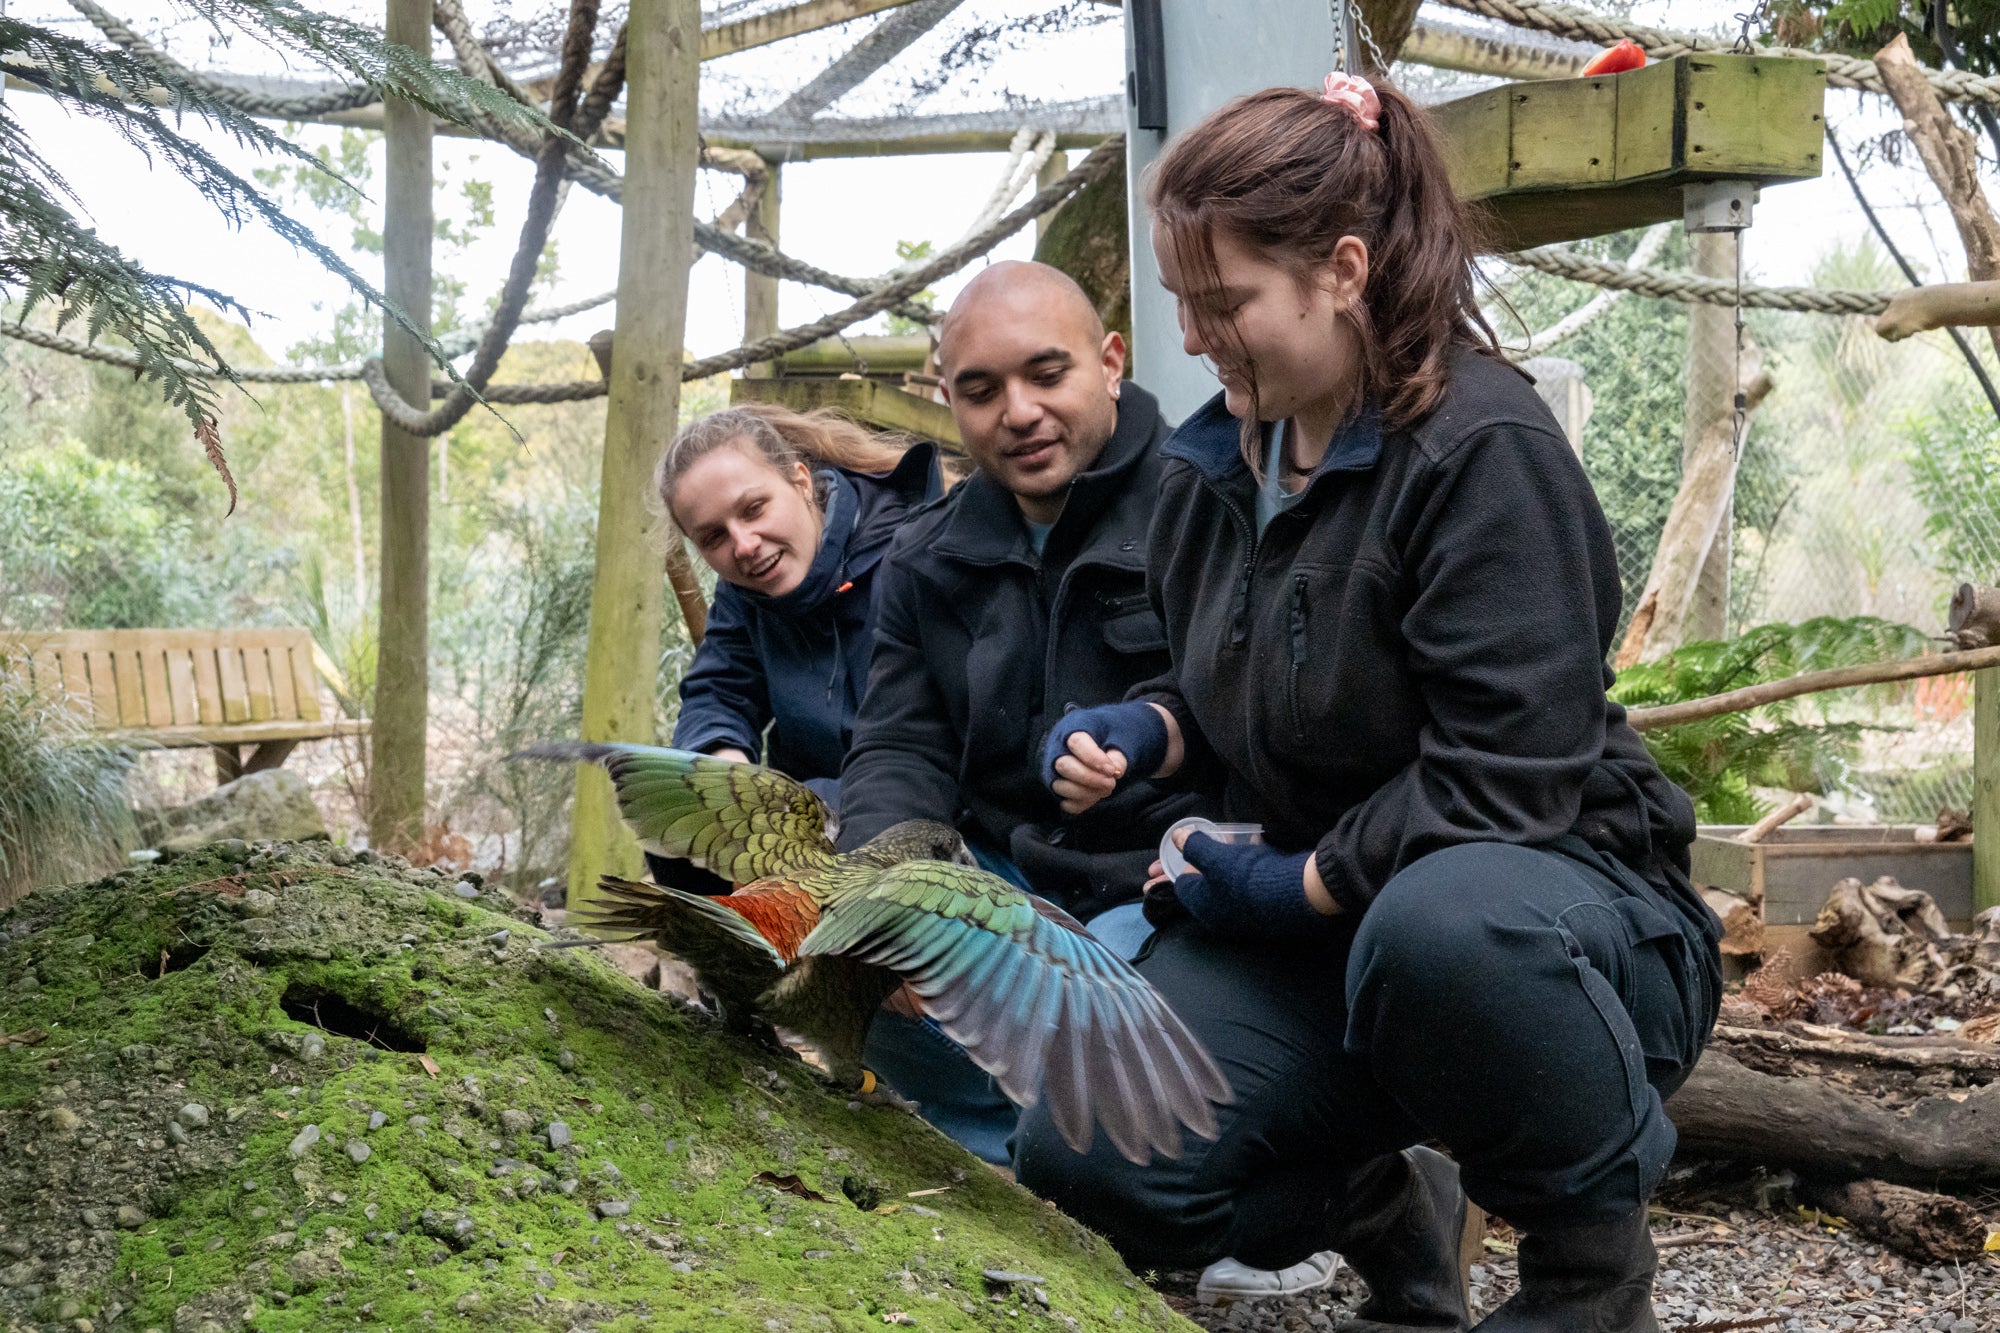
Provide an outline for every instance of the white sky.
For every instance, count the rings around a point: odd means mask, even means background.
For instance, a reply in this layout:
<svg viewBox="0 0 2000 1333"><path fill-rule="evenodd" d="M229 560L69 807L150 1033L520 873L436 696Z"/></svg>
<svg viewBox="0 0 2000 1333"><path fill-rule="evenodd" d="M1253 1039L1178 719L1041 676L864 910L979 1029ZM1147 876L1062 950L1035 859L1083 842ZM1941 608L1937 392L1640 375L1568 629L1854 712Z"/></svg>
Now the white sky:
<svg viewBox="0 0 2000 1333"><path fill-rule="evenodd" d="M9 92L8 101L45 155L65 172L103 236L159 271L220 287L264 314L252 331L273 356L300 339L322 333L346 295L343 285L264 230L228 231L215 212L170 170L154 169L98 125L67 116L45 97ZM782 247L837 273L868 276L894 265L896 240L956 241L987 196L1004 157L990 154L892 159L843 159L785 166ZM1121 30L1109 23L1063 39L1030 41L978 78L965 80L926 102L925 111L998 106L1006 95L1072 99L1116 92L1122 83ZM1817 259L1868 230L1843 181L1829 161L1826 177L1766 192L1746 252L1750 273L1765 283L1806 283ZM457 267L474 308L499 289L533 170L499 146L439 137L436 150L441 176L486 178L494 183L498 225ZM1931 280L1964 276L1956 233L1914 161L1900 168L1877 165L1863 183L1905 250ZM604 200L574 189L556 230L562 270L556 300L574 299L616 286L618 211ZM765 48L709 66L717 87L734 91L766 81L779 94L805 77L864 29L866 20L843 31ZM726 349L741 340L741 270L710 257L696 266L691 284L687 342L696 355ZM1894 125L1887 100L1831 90L1826 118L1849 146ZM1635 7L1634 20L1676 27L1710 27L1741 6L1741 0L1650 0ZM802 323L847 303L841 294L786 283L781 300L782 323ZM175 52L191 63L254 69L255 48L208 52L205 42L174 43ZM697 213L710 217L734 198L735 178L704 173L697 189ZM940 35L877 77L891 92L934 56ZM609 308L574 317L535 336L583 337L611 322ZM125 15L144 31L160 32L164 0L129 0ZM976 0L967 8L983 15L1036 12L1054 0ZM56 0L14 6L17 17L73 21L73 12ZM887 94L873 81L835 109L864 115ZM1032 228L996 249L993 258L1023 257L1032 249ZM329 217L321 234L344 249L345 229ZM232 148L224 158L246 172L257 160ZM976 269L936 285L946 300ZM307 144L336 136L332 129L308 128ZM1468 16L1447 10L1439 16L1463 23Z"/></svg>

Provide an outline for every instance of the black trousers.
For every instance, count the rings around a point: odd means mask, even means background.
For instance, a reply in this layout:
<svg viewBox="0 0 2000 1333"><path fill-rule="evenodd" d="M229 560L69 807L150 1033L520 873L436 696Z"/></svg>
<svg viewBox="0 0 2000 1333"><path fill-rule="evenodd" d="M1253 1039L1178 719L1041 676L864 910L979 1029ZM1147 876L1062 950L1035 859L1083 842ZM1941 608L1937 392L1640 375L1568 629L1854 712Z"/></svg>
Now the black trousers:
<svg viewBox="0 0 2000 1333"><path fill-rule="evenodd" d="M1469 1198L1528 1230L1615 1219L1642 1205L1660 1181L1676 1139L1661 1104L1691 1071L1716 1017L1720 962L1712 936L1643 878L1573 839L1567 853L1497 844L1466 845L1426 856L1393 879L1355 925L1339 924L1330 940L1294 952L1226 943L1186 920L1157 932L1136 964L1210 1049L1235 1091L1213 1143L1188 1137L1181 1158L1134 1167L1098 1136L1087 1154L1070 1152L1039 1104L1023 1115L1015 1162L1020 1182L1108 1237L1134 1269L1199 1267L1227 1255L1263 1269L1287 1266L1326 1246L1355 1166L1422 1141L1440 1142L1457 1159Z"/></svg>

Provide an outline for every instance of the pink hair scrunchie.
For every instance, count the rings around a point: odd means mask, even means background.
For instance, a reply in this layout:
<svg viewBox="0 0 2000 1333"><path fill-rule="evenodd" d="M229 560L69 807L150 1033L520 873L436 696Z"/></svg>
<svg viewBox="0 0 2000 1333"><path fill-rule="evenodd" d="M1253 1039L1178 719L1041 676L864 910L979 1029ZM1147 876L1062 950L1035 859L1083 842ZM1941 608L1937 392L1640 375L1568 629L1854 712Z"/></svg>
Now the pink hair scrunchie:
<svg viewBox="0 0 2000 1333"><path fill-rule="evenodd" d="M1338 71L1326 75L1321 95L1322 101L1345 110L1364 128L1374 132L1379 128L1380 100L1370 81L1362 77Z"/></svg>

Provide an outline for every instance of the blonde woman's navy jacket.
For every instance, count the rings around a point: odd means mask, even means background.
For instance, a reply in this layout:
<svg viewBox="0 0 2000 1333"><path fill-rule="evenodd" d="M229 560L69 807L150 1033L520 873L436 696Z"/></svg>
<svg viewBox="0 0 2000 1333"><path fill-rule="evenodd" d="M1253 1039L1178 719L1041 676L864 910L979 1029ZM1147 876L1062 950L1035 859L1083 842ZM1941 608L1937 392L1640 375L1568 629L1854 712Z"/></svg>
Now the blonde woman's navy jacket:
<svg viewBox="0 0 2000 1333"><path fill-rule="evenodd" d="M891 472L873 475L828 468L819 474L824 489L825 527L822 542L803 582L793 591L774 598L719 581L705 636L680 687L681 706L671 742L677 747L704 752L731 745L754 757L764 754L764 733L769 726L768 764L800 780L838 778L865 686L873 636L876 578L882 559L910 511L942 493L935 446L923 442L911 448Z"/></svg>
<svg viewBox="0 0 2000 1333"><path fill-rule="evenodd" d="M1708 934L1715 920L1686 885L1694 813L1686 794L1665 778L1606 690L1614 678L1606 662L1623 597L1610 531L1577 457L1526 377L1506 363L1466 348L1453 355L1442 401L1409 428L1384 432L1372 410L1340 433L1294 506L1275 515L1260 537L1254 522L1256 483L1239 452L1239 426L1218 397L1185 421L1162 452L1166 463L1148 557L1149 593L1162 618L1173 666L1131 693L1169 708L1190 743L1191 764L1221 779L1229 817L1264 823L1270 843L1288 851L1313 850L1321 879L1349 912L1359 915L1393 875L1428 853L1471 841L1547 846L1571 834L1637 870L1680 907L1685 925Z"/></svg>

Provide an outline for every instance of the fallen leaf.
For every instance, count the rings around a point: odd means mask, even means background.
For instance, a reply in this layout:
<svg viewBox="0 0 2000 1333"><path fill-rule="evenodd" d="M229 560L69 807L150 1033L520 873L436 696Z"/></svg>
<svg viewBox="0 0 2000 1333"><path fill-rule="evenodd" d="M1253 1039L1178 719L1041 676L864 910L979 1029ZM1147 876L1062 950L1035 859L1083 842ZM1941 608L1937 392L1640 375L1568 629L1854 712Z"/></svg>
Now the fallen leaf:
<svg viewBox="0 0 2000 1333"><path fill-rule="evenodd" d="M894 1214L902 1209L902 1203L884 1203L870 1211L876 1214L885 1215Z"/></svg>
<svg viewBox="0 0 2000 1333"><path fill-rule="evenodd" d="M940 1187L908 1192L906 1198L918 1198L941 1194L952 1190L951 1186Z"/></svg>
<svg viewBox="0 0 2000 1333"><path fill-rule="evenodd" d="M436 1078L440 1071L440 1066L427 1054L419 1054L418 1059L420 1064L429 1077Z"/></svg>
<svg viewBox="0 0 2000 1333"><path fill-rule="evenodd" d="M572 1095L570 1098L573 1104L582 1107L589 1107L593 1104L590 1098Z"/></svg>
<svg viewBox="0 0 2000 1333"><path fill-rule="evenodd" d="M292 1113L286 1110L273 1110L272 1114L278 1118L286 1120L290 1118Z"/></svg>
<svg viewBox="0 0 2000 1333"><path fill-rule="evenodd" d="M229 506L224 518L232 514L237 502L237 488L228 466L222 447L219 429L213 417L203 415L195 427L196 438L202 445L207 459L226 485L229 493Z"/></svg>
<svg viewBox="0 0 2000 1333"><path fill-rule="evenodd" d="M896 1311L882 1315L882 1321L887 1325L915 1326L916 1320L905 1312Z"/></svg>
<svg viewBox="0 0 2000 1333"><path fill-rule="evenodd" d="M801 1198L823 1203L830 1202L828 1198L806 1185L795 1173L781 1176L767 1170L760 1172L753 1178L753 1182L766 1185Z"/></svg>
<svg viewBox="0 0 2000 1333"><path fill-rule="evenodd" d="M2000 1252L2000 1230L1996 1230L1986 1238L1983 1248L1985 1252Z"/></svg>
<svg viewBox="0 0 2000 1333"><path fill-rule="evenodd" d="M32 1028L17 1033L9 1034L0 1034L0 1047L13 1046L30 1047L47 1040L48 1034L44 1029Z"/></svg>
<svg viewBox="0 0 2000 1333"><path fill-rule="evenodd" d="M1721 1317L1675 1325L1673 1333L1724 1333L1728 1330L1744 1330L1764 1328L1786 1321L1790 1315L1773 1315L1768 1316L1732 1319Z"/></svg>

